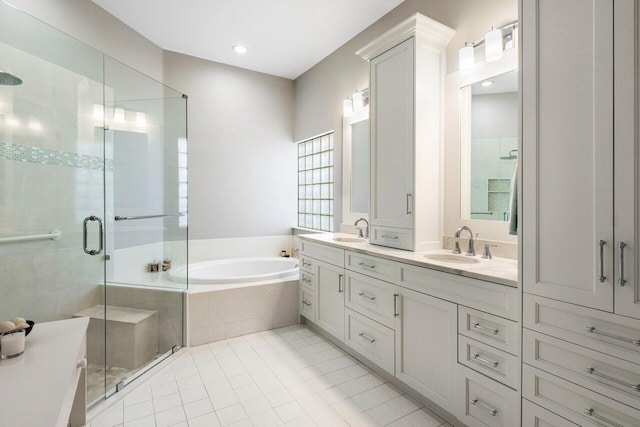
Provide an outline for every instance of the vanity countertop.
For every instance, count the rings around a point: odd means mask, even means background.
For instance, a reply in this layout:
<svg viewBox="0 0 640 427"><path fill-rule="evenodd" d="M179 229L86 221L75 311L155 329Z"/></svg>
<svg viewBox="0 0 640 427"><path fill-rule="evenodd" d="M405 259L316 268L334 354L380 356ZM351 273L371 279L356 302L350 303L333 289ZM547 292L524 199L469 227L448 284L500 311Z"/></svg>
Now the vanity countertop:
<svg viewBox="0 0 640 427"><path fill-rule="evenodd" d="M452 251L442 249L426 251L413 252L373 245L367 241L361 242L354 242L336 241L335 238L343 237L352 238L356 236L344 233L323 233L319 234L304 234L297 237L318 242L328 245L404 263L466 277L477 279L517 288L518 278L518 261L504 258L483 259L479 254L473 259L477 259L478 263L463 264L425 258L425 255L449 255Z"/></svg>

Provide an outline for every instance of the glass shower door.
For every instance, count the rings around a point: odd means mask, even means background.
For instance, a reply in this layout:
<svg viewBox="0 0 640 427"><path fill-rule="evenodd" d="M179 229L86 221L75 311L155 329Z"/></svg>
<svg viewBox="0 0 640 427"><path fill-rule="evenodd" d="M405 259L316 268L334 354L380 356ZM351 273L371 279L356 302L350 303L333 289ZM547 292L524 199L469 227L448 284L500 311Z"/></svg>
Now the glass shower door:
<svg viewBox="0 0 640 427"><path fill-rule="evenodd" d="M105 278L104 240L100 225L105 217L104 188L104 131L102 123L95 123L96 106L103 105L103 54L15 9L0 2L0 113L0 320L23 317L39 323L81 316L89 309L95 318L104 317L99 308L100 294ZM104 397L104 350L105 328L96 321L91 323L88 336L89 381L95 385L88 397L90 401ZM35 235L43 236L36 240L28 240Z"/></svg>

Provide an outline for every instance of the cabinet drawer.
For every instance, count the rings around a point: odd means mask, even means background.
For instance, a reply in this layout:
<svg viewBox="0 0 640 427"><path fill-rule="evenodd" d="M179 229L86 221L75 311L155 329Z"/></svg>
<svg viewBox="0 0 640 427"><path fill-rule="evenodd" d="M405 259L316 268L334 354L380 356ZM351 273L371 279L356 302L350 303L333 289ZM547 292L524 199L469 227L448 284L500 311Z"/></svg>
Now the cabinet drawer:
<svg viewBox="0 0 640 427"><path fill-rule="evenodd" d="M359 274L353 272L347 271L345 275L346 287L345 305L349 308L378 322L392 329L395 327L394 306L394 285Z"/></svg>
<svg viewBox="0 0 640 427"><path fill-rule="evenodd" d="M310 242L304 239L300 240L301 255L317 259L340 267L344 267L344 250L342 249L320 243Z"/></svg>
<svg viewBox="0 0 640 427"><path fill-rule="evenodd" d="M461 306L460 305L458 315L459 319L458 324L459 333L468 337L475 339L509 353L516 355L520 354L520 329L518 323L486 313Z"/></svg>
<svg viewBox="0 0 640 427"><path fill-rule="evenodd" d="M629 362L533 331L524 330L523 343L524 362L548 372L634 407L640 409L640 366Z"/></svg>
<svg viewBox="0 0 640 427"><path fill-rule="evenodd" d="M406 229L379 227L381 226L371 226L370 237L370 243L373 244L388 247L409 250L413 250L413 230Z"/></svg>
<svg viewBox="0 0 640 427"><path fill-rule="evenodd" d="M393 283L396 281L398 268L396 263L380 258L349 251L345 251L345 268L350 270Z"/></svg>
<svg viewBox="0 0 640 427"><path fill-rule="evenodd" d="M579 306L528 294L524 294L524 302L523 311L524 327L549 335L623 359L633 363L640 364L640 320L633 319Z"/></svg>
<svg viewBox="0 0 640 427"><path fill-rule="evenodd" d="M501 351L482 343L460 335L458 337L458 362L468 367L486 375L501 383L517 390L520 384L520 362L517 356Z"/></svg>
<svg viewBox="0 0 640 427"><path fill-rule="evenodd" d="M640 411L609 398L574 384L548 373L525 364L523 364L523 397L571 421L583 426L621 426L628 427L640 425Z"/></svg>
<svg viewBox="0 0 640 427"><path fill-rule="evenodd" d="M394 331L380 324L349 309L345 309L345 316L346 331L345 342L346 344L373 362L393 375L395 364L395 345L394 347L395 338Z"/></svg>
<svg viewBox="0 0 640 427"><path fill-rule="evenodd" d="M316 301L316 292L309 290L304 286L299 286L299 296L300 314L309 320L313 322L317 322Z"/></svg>
<svg viewBox="0 0 640 427"><path fill-rule="evenodd" d="M305 271L300 271L300 278L299 282L301 286L308 289L309 290L313 291L317 291L317 283L316 276L313 274L309 273Z"/></svg>
<svg viewBox="0 0 640 427"><path fill-rule="evenodd" d="M523 398L522 405L522 427L579 427L578 424L573 423L544 408L533 403Z"/></svg>
<svg viewBox="0 0 640 427"><path fill-rule="evenodd" d="M519 393L480 374L459 364L459 379L461 386L458 419L470 427L511 427L520 425L520 397Z"/></svg>
<svg viewBox="0 0 640 427"><path fill-rule="evenodd" d="M315 275L317 271L317 265L316 260L304 255L300 255L300 260L299 267L300 271L303 271Z"/></svg>
<svg viewBox="0 0 640 427"><path fill-rule="evenodd" d="M471 307L499 316L514 320L519 318L520 299L517 288L497 284L416 266L398 263L399 269L398 285L410 289L456 303Z"/></svg>

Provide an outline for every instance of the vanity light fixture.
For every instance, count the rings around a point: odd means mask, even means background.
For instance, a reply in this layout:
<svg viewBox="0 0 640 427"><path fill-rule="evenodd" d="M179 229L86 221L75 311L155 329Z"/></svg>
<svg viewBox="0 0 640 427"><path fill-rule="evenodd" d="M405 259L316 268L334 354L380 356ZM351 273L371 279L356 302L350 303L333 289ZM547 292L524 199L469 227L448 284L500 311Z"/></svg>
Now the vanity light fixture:
<svg viewBox="0 0 640 427"><path fill-rule="evenodd" d="M353 108L354 112L359 112L363 110L364 106L364 98L362 93L360 92L357 92L353 93L352 98Z"/></svg>
<svg viewBox="0 0 640 427"><path fill-rule="evenodd" d="M459 50L459 64L460 72L464 73L468 73L473 69L475 62L475 57L474 44L467 42L464 47Z"/></svg>
<svg viewBox="0 0 640 427"><path fill-rule="evenodd" d="M346 117L350 117L352 116L354 111L353 108L353 102L351 98L347 98L343 100L343 116Z"/></svg>
<svg viewBox="0 0 640 427"><path fill-rule="evenodd" d="M492 62L500 60L503 56L503 35L502 30L498 28L492 27L492 30L486 33L485 38L485 58L487 62Z"/></svg>
<svg viewBox="0 0 640 427"><path fill-rule="evenodd" d="M241 45L240 44L232 46L232 49L238 54L246 54L248 50L244 45Z"/></svg>
<svg viewBox="0 0 640 427"><path fill-rule="evenodd" d="M343 100L343 117L351 117L354 113L358 113L364 110L365 106L369 104L369 88L359 91L356 90L351 96Z"/></svg>
<svg viewBox="0 0 640 427"><path fill-rule="evenodd" d="M518 21L513 21L497 28L492 26L492 29L486 33L484 38L474 43L466 42L464 47L459 50L459 69L461 73L468 73L472 71L474 66L474 48L485 44L485 61L490 62L500 60L503 56L504 48L509 49L517 46L518 42Z"/></svg>
<svg viewBox="0 0 640 427"><path fill-rule="evenodd" d="M104 118L104 106L101 104L93 104L93 119L97 121L102 121Z"/></svg>

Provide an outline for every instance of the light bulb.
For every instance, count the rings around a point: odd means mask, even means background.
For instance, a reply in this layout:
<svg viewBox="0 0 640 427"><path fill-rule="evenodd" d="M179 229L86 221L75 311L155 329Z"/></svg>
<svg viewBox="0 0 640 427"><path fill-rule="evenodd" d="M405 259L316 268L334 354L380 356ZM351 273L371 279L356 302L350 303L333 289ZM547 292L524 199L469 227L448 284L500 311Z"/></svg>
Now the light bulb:
<svg viewBox="0 0 640 427"><path fill-rule="evenodd" d="M501 59L503 55L503 41L502 30L494 28L485 34L485 58L487 62L493 62Z"/></svg>
<svg viewBox="0 0 640 427"><path fill-rule="evenodd" d="M461 73L468 73L472 71L474 67L475 59L475 55L474 48L472 43L466 43L464 47L459 50L459 69Z"/></svg>
<svg viewBox="0 0 640 427"><path fill-rule="evenodd" d="M235 52L239 54L243 54L247 53L248 49L244 46L242 45L234 45L232 48Z"/></svg>
<svg viewBox="0 0 640 427"><path fill-rule="evenodd" d="M493 85L493 81L485 81L481 83L481 86L484 87L488 87L492 85Z"/></svg>

